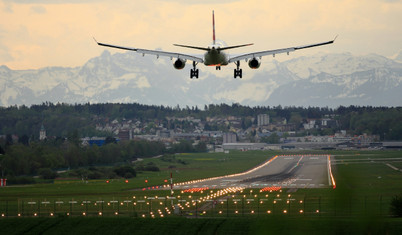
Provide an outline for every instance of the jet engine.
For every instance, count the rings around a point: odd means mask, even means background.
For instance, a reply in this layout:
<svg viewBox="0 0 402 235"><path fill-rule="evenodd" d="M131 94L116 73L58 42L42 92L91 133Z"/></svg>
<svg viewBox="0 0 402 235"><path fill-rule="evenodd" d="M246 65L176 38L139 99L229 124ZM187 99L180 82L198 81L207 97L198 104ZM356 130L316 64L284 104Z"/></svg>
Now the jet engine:
<svg viewBox="0 0 402 235"><path fill-rule="evenodd" d="M249 60L248 64L251 69L257 69L259 68L261 63L258 59L254 58L250 60Z"/></svg>
<svg viewBox="0 0 402 235"><path fill-rule="evenodd" d="M184 68L186 63L186 60L183 60L179 58L174 62L174 65L173 63L174 68L179 70Z"/></svg>

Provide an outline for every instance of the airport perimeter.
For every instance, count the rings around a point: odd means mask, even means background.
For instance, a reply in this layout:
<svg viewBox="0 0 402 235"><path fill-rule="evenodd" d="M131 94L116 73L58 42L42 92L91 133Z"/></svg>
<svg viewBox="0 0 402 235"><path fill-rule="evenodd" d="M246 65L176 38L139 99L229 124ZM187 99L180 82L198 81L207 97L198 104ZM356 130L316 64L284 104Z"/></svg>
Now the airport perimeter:
<svg viewBox="0 0 402 235"><path fill-rule="evenodd" d="M391 216L389 210L389 203L394 195L387 190L372 189L368 191L360 190L361 185L355 188L338 187L337 174L341 184L355 182L349 178L344 178L351 172L357 176L371 177L370 174L376 173L371 170L380 168L384 171L384 175L392 173L392 178L386 184L399 190L400 186L391 182L399 182L400 173L387 166L388 163L381 164L375 163L365 165L371 169L364 169L360 173L354 169L345 172L339 165L342 158L335 160L330 155L320 154L292 154L273 156L255 168L242 173L178 183L173 184L173 193L169 184L147 187L115 194L97 195L82 195L78 193L64 196L57 196L8 199L0 201L0 217L119 217L159 218L172 217L210 218L275 216L306 217L353 217L366 215L381 216ZM347 164L343 167L353 166L359 170L364 164ZM332 161L337 161L334 174ZM378 176L373 182L381 180Z"/></svg>

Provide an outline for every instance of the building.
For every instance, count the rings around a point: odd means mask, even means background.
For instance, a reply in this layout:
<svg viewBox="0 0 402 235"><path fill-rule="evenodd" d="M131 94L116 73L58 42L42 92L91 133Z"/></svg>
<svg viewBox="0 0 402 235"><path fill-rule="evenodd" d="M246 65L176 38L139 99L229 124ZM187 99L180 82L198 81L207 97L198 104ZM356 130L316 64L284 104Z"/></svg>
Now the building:
<svg viewBox="0 0 402 235"><path fill-rule="evenodd" d="M41 140L41 141L46 139L46 131L43 124L42 123L41 128L39 134L39 140Z"/></svg>
<svg viewBox="0 0 402 235"><path fill-rule="evenodd" d="M161 138L171 138L174 134L173 130L157 130L156 133L156 135L160 137Z"/></svg>
<svg viewBox="0 0 402 235"><path fill-rule="evenodd" d="M228 133L224 133L223 136L223 143L235 143L237 142L237 138L235 137L237 137L235 133L230 132Z"/></svg>
<svg viewBox="0 0 402 235"><path fill-rule="evenodd" d="M225 151L228 150L260 150L264 149L267 145L268 144L262 143L224 143L222 146L222 147Z"/></svg>
<svg viewBox="0 0 402 235"><path fill-rule="evenodd" d="M88 145L92 146L95 145L99 146L99 147L104 145L105 143L106 138L104 137L84 137L86 138L81 138L82 144L84 146L88 146Z"/></svg>
<svg viewBox="0 0 402 235"><path fill-rule="evenodd" d="M257 125L260 126L264 126L268 125L270 120L269 119L269 115L267 114L259 114L257 117Z"/></svg>
<svg viewBox="0 0 402 235"><path fill-rule="evenodd" d="M124 129L120 129L122 130L119 130L118 137L121 141L127 141L132 139L132 135L131 130Z"/></svg>

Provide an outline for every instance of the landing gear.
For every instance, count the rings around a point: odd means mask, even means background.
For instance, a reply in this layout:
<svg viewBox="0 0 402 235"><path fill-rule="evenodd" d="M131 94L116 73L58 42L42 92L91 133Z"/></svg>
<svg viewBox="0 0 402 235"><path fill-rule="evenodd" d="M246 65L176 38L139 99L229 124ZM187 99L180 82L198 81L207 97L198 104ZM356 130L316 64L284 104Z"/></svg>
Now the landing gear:
<svg viewBox="0 0 402 235"><path fill-rule="evenodd" d="M221 66L216 66L216 70L221 70Z"/></svg>
<svg viewBox="0 0 402 235"><path fill-rule="evenodd" d="M190 74L190 75L191 80L194 76L197 80L198 79L199 73L199 69L196 69L196 66L197 64L194 60L193 63L193 69L191 69Z"/></svg>
<svg viewBox="0 0 402 235"><path fill-rule="evenodd" d="M237 77L242 78L242 69L240 69L240 61L239 61L235 62L235 63L237 67L237 69L234 69L234 78L236 79Z"/></svg>

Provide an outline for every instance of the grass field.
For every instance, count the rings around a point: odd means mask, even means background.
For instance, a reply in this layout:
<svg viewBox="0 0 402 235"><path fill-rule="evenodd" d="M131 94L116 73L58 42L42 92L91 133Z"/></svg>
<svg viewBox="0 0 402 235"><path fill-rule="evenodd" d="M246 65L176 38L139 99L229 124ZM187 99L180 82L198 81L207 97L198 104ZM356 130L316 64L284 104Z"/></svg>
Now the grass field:
<svg viewBox="0 0 402 235"><path fill-rule="evenodd" d="M158 172L139 172L137 177L130 179L126 184L124 179L118 179L110 180L110 183L106 183L106 180L92 180L87 183L80 180L72 180L68 181L64 180L56 181L52 184L38 184L34 185L0 188L1 197L0 200L9 200L17 198L34 198L39 196L54 197L58 197L95 196L112 195L121 196L132 195L131 190L146 187L167 184L163 181L170 179L170 173L173 173L174 182L184 182L190 180L230 174L245 171L265 161L269 158L277 154L276 152L267 152L257 151L243 152L237 151L229 154L219 153L181 154L175 156L176 160L179 159L187 163L185 165L175 162L169 162L163 161L159 158L154 158L144 159L143 163L153 162L162 170ZM177 168L167 169L170 165L175 165ZM148 183L144 182L148 179Z"/></svg>
<svg viewBox="0 0 402 235"><path fill-rule="evenodd" d="M175 182L182 182L190 180L241 172L253 167L280 153L276 152L251 151L241 152L203 154L182 154L174 157L187 164L174 163L158 158L144 159L144 164L151 161L160 168L161 172L147 172L139 173L136 178L130 179L127 184L124 180L113 180L108 183L104 180L97 180L86 182L79 180L64 180L56 181L52 184L41 184L0 188L0 211L6 218L0 219L1 233L15 230L7 230L12 224L22 224L15 233L54 233L59 230L70 233L90 231L103 234L113 228L115 233L130 233L139 229L145 234L160 233L154 230L159 227L161 232L168 234L208 234L212 233L225 234L229 233L238 234L264 234L267 230L276 233L317 233L337 231L333 234L345 233L363 233L398 234L402 227L402 220L390 218L389 206L391 198L395 195L402 193L402 172L389 167L387 163L401 170L402 164L402 151L334 151L330 152L335 160L332 165L337 189L328 188L314 189L300 189L288 194L287 189L271 192L261 192L257 189L245 189L240 192L226 194L215 201L201 200L219 190L206 190L202 192L186 193L175 191L174 200L168 199L171 191L149 190L140 189L163 184L172 171ZM180 212L173 210L172 203L176 206L180 203L183 208ZM108 228L103 227L108 223L114 224ZM177 168L168 169L173 163ZM283 154L293 154L288 151ZM22 217L16 218L19 213ZM72 230L65 229L70 226ZM153 214L156 219L151 219Z"/></svg>
<svg viewBox="0 0 402 235"><path fill-rule="evenodd" d="M399 234L402 229L402 219L385 219L381 220L368 218L363 220L336 218L324 218L316 219L306 218L298 219L279 216L280 217L262 218L224 218L202 219L174 218L155 219L115 218L55 218L51 219L41 218L12 218L0 220L1 229L0 234L112 234L172 234L176 235L185 234L296 234Z"/></svg>

